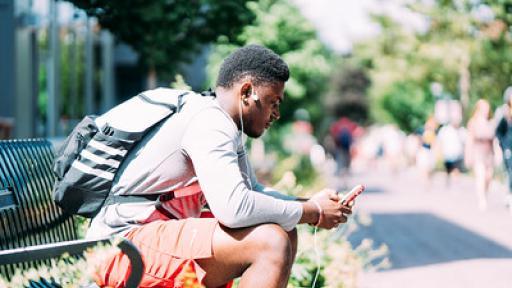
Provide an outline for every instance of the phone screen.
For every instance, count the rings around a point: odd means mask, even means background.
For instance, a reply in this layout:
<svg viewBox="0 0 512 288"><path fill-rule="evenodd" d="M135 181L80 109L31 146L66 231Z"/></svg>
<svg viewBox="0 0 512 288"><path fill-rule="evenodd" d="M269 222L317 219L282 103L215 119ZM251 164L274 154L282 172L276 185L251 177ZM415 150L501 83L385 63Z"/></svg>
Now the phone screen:
<svg viewBox="0 0 512 288"><path fill-rule="evenodd" d="M341 199L340 198L340 203L345 204L347 204L354 200L354 199L364 191L365 187L362 185L357 185L349 192L343 195Z"/></svg>

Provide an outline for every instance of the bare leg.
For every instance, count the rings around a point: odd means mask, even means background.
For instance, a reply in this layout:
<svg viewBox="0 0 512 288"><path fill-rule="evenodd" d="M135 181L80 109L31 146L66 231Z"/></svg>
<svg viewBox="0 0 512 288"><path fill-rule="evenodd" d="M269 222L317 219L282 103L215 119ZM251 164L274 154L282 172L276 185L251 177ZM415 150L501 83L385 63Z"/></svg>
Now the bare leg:
<svg viewBox="0 0 512 288"><path fill-rule="evenodd" d="M214 232L212 247L214 253L212 258L196 260L197 262L207 273L203 283L208 287L218 287L241 275L240 288L249 287L286 287L296 251L297 243L297 235L295 230L288 233L276 224L263 224L255 227L239 229L231 229L219 225Z"/></svg>
<svg viewBox="0 0 512 288"><path fill-rule="evenodd" d="M483 211L487 209L487 201L486 197L487 183L487 179L486 171L485 167L483 163L475 163L474 166L475 182L479 209Z"/></svg>

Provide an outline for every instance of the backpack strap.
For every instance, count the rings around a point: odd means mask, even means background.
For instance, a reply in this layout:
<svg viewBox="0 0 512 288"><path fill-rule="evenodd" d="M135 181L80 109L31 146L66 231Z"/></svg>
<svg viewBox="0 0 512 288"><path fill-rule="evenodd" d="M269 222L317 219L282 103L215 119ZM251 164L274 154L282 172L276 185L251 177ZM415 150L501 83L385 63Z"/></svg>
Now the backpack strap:
<svg viewBox="0 0 512 288"><path fill-rule="evenodd" d="M155 208L161 213L170 219L176 219L176 217L164 208L163 204L168 201L181 197L189 196L202 192L201 188L198 182L195 182L194 184L166 193L162 194L140 195L115 195L111 196L115 203L131 203L144 202L148 201L151 202L155 202Z"/></svg>
<svg viewBox="0 0 512 288"><path fill-rule="evenodd" d="M109 126L108 123L102 128L103 133L110 136L117 136L117 138L135 141L139 141L151 129L164 121L177 112L180 112L184 104L183 99L185 95L189 94L188 91L178 95L178 106L172 104L155 101L142 93L136 96L145 102L154 105L162 106L168 109L169 113L164 117L151 125L149 129L137 133L131 132L126 132ZM109 192L105 201L106 205L117 203L122 203L153 202L161 201L160 196L167 195L164 197L172 197L165 201L167 201L175 197L172 191L170 196L169 193L162 194L140 195L113 195Z"/></svg>
<svg viewBox="0 0 512 288"><path fill-rule="evenodd" d="M186 196L190 196L201 192L202 190L198 182L195 182L194 184L184 187L178 189L174 191L172 191L162 194L137 195L112 195L112 198L118 203L133 203L147 201L155 201L160 200L158 201L164 202L169 201L175 198L185 197Z"/></svg>
<svg viewBox="0 0 512 288"><path fill-rule="evenodd" d="M142 93L141 93L137 96L142 100L145 102L156 105L163 106L167 108L172 112L170 113L174 113L177 111L177 107L174 105L166 103L160 102L155 101L151 99L147 96ZM179 99L186 94L188 94L188 92L186 92L178 96L178 100Z"/></svg>
<svg viewBox="0 0 512 288"><path fill-rule="evenodd" d="M127 203L150 202L158 201L158 197L162 194L151 194L149 195L114 195L110 196L110 199L114 201L110 203L113 204L118 203L122 204Z"/></svg>
<svg viewBox="0 0 512 288"><path fill-rule="evenodd" d="M213 91L210 87L209 89L204 91L200 93L200 95L205 96L209 96L216 97L216 95L215 91Z"/></svg>

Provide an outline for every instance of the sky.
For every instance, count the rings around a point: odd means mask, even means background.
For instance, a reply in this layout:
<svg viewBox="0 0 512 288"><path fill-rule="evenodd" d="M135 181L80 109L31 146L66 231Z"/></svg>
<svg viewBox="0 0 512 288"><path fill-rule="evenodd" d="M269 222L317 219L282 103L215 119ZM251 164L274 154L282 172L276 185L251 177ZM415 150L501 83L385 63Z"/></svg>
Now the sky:
<svg viewBox="0 0 512 288"><path fill-rule="evenodd" d="M388 15L400 23L411 29L418 30L422 30L427 28L427 22L419 15L414 13L403 7L404 0L296 0L291 1L298 6L301 12L317 29L319 38L332 49L336 52L342 54L350 52L355 41L366 39L381 33L380 27L371 21L371 13L382 13Z"/></svg>

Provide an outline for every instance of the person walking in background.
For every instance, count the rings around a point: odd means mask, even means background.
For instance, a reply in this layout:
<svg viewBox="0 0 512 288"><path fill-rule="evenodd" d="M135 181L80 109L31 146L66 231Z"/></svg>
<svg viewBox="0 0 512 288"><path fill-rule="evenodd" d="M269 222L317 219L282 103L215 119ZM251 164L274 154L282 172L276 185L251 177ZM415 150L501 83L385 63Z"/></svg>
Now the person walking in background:
<svg viewBox="0 0 512 288"><path fill-rule="evenodd" d="M419 132L421 136L421 146L418 150L416 158L416 164L422 178L423 178L425 190L428 191L430 188L430 178L434 168L435 164L435 156L433 152L433 148L436 137L436 133L437 123L434 117L430 116L427 120L424 125L423 129Z"/></svg>
<svg viewBox="0 0 512 288"><path fill-rule="evenodd" d="M351 156L351 148L353 143L354 133L357 128L357 124L352 121L346 117L342 117L330 126L330 134L334 140L335 146L335 157L337 165L337 175L342 175L348 174L350 170Z"/></svg>
<svg viewBox="0 0 512 288"><path fill-rule="evenodd" d="M488 101L481 99L476 103L474 112L468 123L468 137L465 152L465 160L467 167L471 167L474 173L479 210L487 210L487 195L490 183L493 175L494 157L493 141L495 136L495 122L490 119L490 106Z"/></svg>
<svg viewBox="0 0 512 288"><path fill-rule="evenodd" d="M498 122L496 132L496 136L498 140L503 153L502 152L504 162L508 177L508 194L506 199L509 212L512 214L512 145L512 85L505 90L503 97L504 104L496 110L495 118Z"/></svg>
<svg viewBox="0 0 512 288"><path fill-rule="evenodd" d="M442 155L446 173L447 173L447 179L446 184L449 189L451 183L451 179L461 170L463 162L464 153L465 131L456 121L452 121L442 126L438 133L437 139L439 151Z"/></svg>
<svg viewBox="0 0 512 288"><path fill-rule="evenodd" d="M294 114L295 121L291 125L291 131L285 136L284 143L284 148L290 153L309 157L311 148L317 143L317 139L313 136L313 127L310 121L309 113L304 109L302 108L295 111Z"/></svg>

